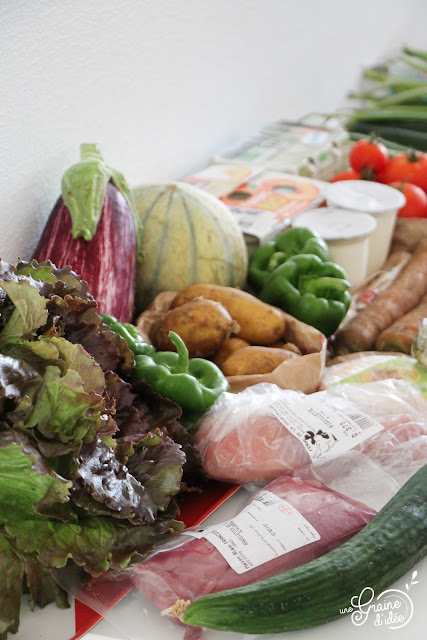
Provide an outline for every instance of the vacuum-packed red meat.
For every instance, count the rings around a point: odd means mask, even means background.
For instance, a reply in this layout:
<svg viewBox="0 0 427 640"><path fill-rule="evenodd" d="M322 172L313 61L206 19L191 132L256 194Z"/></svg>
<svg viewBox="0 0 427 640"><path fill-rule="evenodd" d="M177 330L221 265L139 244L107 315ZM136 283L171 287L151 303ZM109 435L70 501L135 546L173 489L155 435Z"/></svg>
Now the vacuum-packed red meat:
<svg viewBox="0 0 427 640"><path fill-rule="evenodd" d="M170 550L159 550L131 571L134 586L161 610L167 610L180 599L192 601L202 595L245 585L278 574L316 558L335 548L363 528L374 515L375 511L328 488L317 480L284 475L257 492L243 510L231 520L225 523L192 531L196 538L187 538L188 531L179 535L186 541Z"/></svg>

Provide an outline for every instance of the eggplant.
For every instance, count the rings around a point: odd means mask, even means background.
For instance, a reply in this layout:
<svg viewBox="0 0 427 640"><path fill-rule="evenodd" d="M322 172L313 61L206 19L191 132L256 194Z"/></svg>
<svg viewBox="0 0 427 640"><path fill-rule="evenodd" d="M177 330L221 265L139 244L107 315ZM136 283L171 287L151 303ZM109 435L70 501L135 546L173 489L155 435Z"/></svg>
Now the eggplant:
<svg viewBox="0 0 427 640"><path fill-rule="evenodd" d="M68 169L62 178L62 191L47 221L32 257L39 263L49 259L58 269L68 265L87 283L89 292L97 300L98 312L112 315L122 322L131 322L134 312L136 262L142 259L140 248L142 231L130 191L122 174L106 165L97 144L81 144L81 161Z"/></svg>

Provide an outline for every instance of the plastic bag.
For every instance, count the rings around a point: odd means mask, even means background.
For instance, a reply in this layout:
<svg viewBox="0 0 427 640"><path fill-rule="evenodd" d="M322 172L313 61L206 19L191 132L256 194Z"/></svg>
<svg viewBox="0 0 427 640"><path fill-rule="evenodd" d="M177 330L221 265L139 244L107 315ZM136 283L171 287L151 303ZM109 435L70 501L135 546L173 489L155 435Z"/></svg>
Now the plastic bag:
<svg viewBox="0 0 427 640"><path fill-rule="evenodd" d="M366 370L388 362L393 362L396 358L397 354L395 352L391 353L370 351L365 351L338 356L329 362L322 374L319 386L319 390L324 390L335 384L340 383L350 376L356 375ZM384 375L383 379L400 377L397 370L389 370ZM405 359L408 363L416 363L416 360L404 354L398 354L399 358ZM370 381L375 380L372 377Z"/></svg>
<svg viewBox="0 0 427 640"><path fill-rule="evenodd" d="M268 482L281 475L311 465L317 467L352 450L359 451L379 463L396 450L397 445L427 434L427 399L409 382L402 380L385 380L363 384L343 384L309 395L290 390L282 390L274 385L262 384L251 387L237 395L224 393L198 423L195 439L205 469L212 478L243 484L250 482Z"/></svg>
<svg viewBox="0 0 427 640"><path fill-rule="evenodd" d="M255 493L248 506L233 519L224 524L191 532L196 537L177 548L169 551L156 553L133 572L134 585L162 610L170 607L177 599L192 600L205 594L246 585L277 574L313 559L339 545L363 527L374 515L375 511L327 488L321 482L309 479L305 480L288 475L282 476Z"/></svg>
<svg viewBox="0 0 427 640"><path fill-rule="evenodd" d="M427 318L424 318L419 328L415 339L412 345L411 350L412 355L425 367L427 367Z"/></svg>
<svg viewBox="0 0 427 640"><path fill-rule="evenodd" d="M67 586L62 578L61 585L100 614L120 631L120 637L138 640L160 637L165 640L195 640L201 637L201 629L177 624L168 614L161 616L159 610L167 610L179 599L189 599L210 591L238 586L240 580L258 580L306 562L336 546L352 535L397 492L399 488L427 459L427 401L417 389L404 380L387 380L363 384L342 384L312 396L281 390L266 384L251 388L237 396L228 394L211 409L211 416L218 411L219 406L228 408L227 417L222 417L222 437L233 431L243 421L242 447L256 456L259 443L251 434L251 423L261 418L277 418L285 442L295 440L295 446L301 445L309 463L286 475L278 474L277 479L261 489L252 487L250 504L254 504L258 491L274 494L272 498L287 501L281 507L296 509L300 515L321 537L273 558L240 574L232 567L212 542L213 537L224 536L223 519L225 503L221 508L221 518L217 519L219 511L213 513L216 533L196 527L179 534L157 550L142 563L92 580L80 592L73 581ZM338 443L328 448L330 454L317 459L310 456L301 439L291 433L278 418L288 409L303 406L309 396L316 401L304 406L314 418L318 410L332 407L332 415L320 413L323 419L323 430L327 432L326 416L332 424L330 434L334 435L334 416L339 415L345 425L351 415L360 428L358 433L368 430L369 436L359 441L355 447L343 451ZM206 632L206 640L232 638L248 640L250 636L210 630ZM228 516L236 537L244 534L234 510ZM255 635L250 638L264 640L286 638L288 633L271 636ZM269 449L281 461L280 442ZM283 401L271 411L271 402L279 399ZM317 450L309 438L311 456ZM290 427L298 424L298 411ZM342 631L348 630L348 621L343 621ZM246 499L239 504L245 509ZM261 429L260 438L267 436ZM233 452L237 462L239 453ZM229 395L234 400L229 406Z"/></svg>
<svg viewBox="0 0 427 640"><path fill-rule="evenodd" d="M125 586L134 588L133 602L139 601L142 614L148 599L159 610L175 622L180 622L175 615L182 603L192 601L206 594L246 585L276 575L320 556L337 547L363 528L375 516L375 511L326 487L320 481L287 475L281 477L254 493L240 512L229 520L209 527L193 527L175 536L172 540L156 550L145 561L121 571L110 572L100 579L91 580L78 597L99 610L108 618L112 614L104 600L111 599L111 594ZM185 640L194 640L201 636L201 629L185 626Z"/></svg>

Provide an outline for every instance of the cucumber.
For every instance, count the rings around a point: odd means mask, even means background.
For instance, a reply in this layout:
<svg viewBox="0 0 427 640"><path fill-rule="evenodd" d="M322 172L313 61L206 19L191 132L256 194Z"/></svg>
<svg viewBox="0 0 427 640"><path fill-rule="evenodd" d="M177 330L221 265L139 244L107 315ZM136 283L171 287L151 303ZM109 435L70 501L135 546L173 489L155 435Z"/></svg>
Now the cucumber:
<svg viewBox="0 0 427 640"><path fill-rule="evenodd" d="M427 132L419 131L413 129L396 127L378 123L364 121L360 121L355 123L349 128L351 132L358 132L368 135L373 134L387 139L391 141L423 152L427 151Z"/></svg>
<svg viewBox="0 0 427 640"><path fill-rule="evenodd" d="M358 596L364 587L370 586L377 595L403 575L427 554L427 465L424 465L368 524L349 541L318 559L279 575L247 586L204 596L188 605L180 617L185 624L221 630L248 633L277 633L307 628L334 620L343 614L339 611L349 607L353 596Z"/></svg>
<svg viewBox="0 0 427 640"><path fill-rule="evenodd" d="M376 126L387 126L399 129L416 131L425 133L427 130L427 116L423 119L401 118L393 118L386 115L382 118L369 118L369 112L365 112L367 117L359 117L357 112L354 117L349 119L349 128L357 126L361 123L368 125L373 129Z"/></svg>
<svg viewBox="0 0 427 640"><path fill-rule="evenodd" d="M395 155L399 153L408 153L413 151L413 147L406 146L382 137L377 135L376 136L376 140L383 143L387 148L388 152L390 156ZM348 131L351 142L355 142L361 139L366 139L367 135L366 133L361 133L354 131ZM370 130L369 133L373 133Z"/></svg>

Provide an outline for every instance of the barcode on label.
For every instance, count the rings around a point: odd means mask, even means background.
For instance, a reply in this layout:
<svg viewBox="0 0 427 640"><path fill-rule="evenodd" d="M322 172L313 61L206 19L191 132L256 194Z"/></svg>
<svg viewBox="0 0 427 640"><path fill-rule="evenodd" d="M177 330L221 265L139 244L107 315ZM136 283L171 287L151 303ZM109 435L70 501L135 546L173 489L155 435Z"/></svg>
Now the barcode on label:
<svg viewBox="0 0 427 640"><path fill-rule="evenodd" d="M236 214L237 219L240 226L244 231L250 231L255 235L264 231L269 231L271 226L275 223L274 215L270 212L262 212L258 210L240 207L231 207L232 211Z"/></svg>
<svg viewBox="0 0 427 640"><path fill-rule="evenodd" d="M377 423L368 416L359 413L355 413L345 412L348 417L352 420L357 423L360 428L365 429L369 428L375 425Z"/></svg>
<svg viewBox="0 0 427 640"><path fill-rule="evenodd" d="M275 495L270 492L264 491L265 492L260 492L256 497L255 499L260 502L266 506L269 506L277 503L278 499Z"/></svg>

